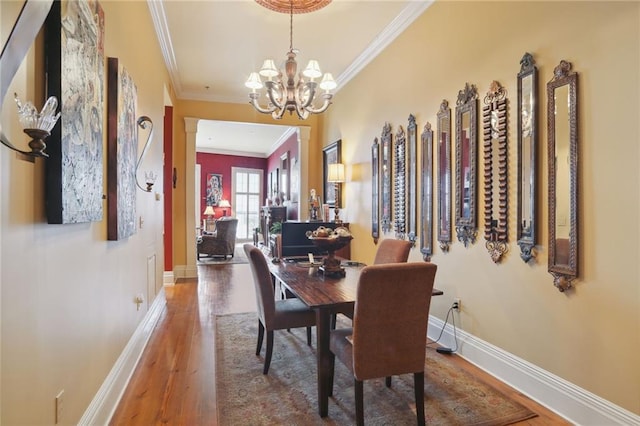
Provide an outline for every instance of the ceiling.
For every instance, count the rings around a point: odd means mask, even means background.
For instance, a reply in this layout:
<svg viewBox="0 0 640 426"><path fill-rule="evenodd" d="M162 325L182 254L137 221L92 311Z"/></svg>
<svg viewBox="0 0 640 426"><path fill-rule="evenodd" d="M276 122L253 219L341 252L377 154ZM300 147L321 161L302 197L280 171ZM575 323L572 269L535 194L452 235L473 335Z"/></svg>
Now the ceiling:
<svg viewBox="0 0 640 426"><path fill-rule="evenodd" d="M252 0L206 0L190 1L148 0L161 48L177 95L180 99L235 103L248 103L248 91L243 84L251 71L258 71L265 59L272 58L281 67L289 47L290 15L268 10ZM331 72L336 80L338 91L427 8L434 1L398 0L333 0L328 6L309 14L293 14L293 48L300 50L297 57L299 72L311 58L318 60L323 72ZM202 151L267 157L290 133L289 127L200 120L197 134L197 150Z"/></svg>

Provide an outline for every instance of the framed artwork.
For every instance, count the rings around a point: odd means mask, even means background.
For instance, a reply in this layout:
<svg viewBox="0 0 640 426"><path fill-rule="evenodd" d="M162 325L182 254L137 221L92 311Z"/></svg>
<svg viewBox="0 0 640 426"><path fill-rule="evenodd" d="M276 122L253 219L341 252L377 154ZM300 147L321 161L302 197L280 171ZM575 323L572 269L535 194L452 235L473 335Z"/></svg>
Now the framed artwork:
<svg viewBox="0 0 640 426"><path fill-rule="evenodd" d="M103 219L103 143L105 64L104 57L104 13L98 1L55 1L45 23L46 76L47 96L56 96L59 100L61 115L59 123L54 127L48 140L48 152L50 157L46 163L46 205L48 222L59 224L99 221Z"/></svg>
<svg viewBox="0 0 640 426"><path fill-rule="evenodd" d="M133 80L127 71L119 62L117 58L108 58L108 86L107 169L107 234L108 240L121 240L136 233L136 178L135 173L137 157L137 125L136 121L137 99L137 89Z"/></svg>
<svg viewBox="0 0 640 426"><path fill-rule="evenodd" d="M212 173L207 175L207 188L206 197L207 205L218 206L220 201L222 200L222 174L214 174Z"/></svg>
<svg viewBox="0 0 640 426"><path fill-rule="evenodd" d="M335 188L335 183L328 183L328 164L341 163L341 140L339 140L323 148L323 186L325 203L331 207L335 206L336 199Z"/></svg>

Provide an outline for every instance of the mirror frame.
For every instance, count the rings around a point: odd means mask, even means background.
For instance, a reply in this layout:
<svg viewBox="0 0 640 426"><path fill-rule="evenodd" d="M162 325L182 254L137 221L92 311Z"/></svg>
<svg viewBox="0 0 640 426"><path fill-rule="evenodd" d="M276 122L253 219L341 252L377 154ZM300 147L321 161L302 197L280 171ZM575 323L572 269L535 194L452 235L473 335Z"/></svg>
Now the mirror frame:
<svg viewBox="0 0 640 426"><path fill-rule="evenodd" d="M421 197L422 216L421 221L421 251L424 261L429 262L433 251L432 243L433 239L433 223L432 225L433 216L433 131L429 122L427 122L421 135L422 148Z"/></svg>
<svg viewBox="0 0 640 426"><path fill-rule="evenodd" d="M417 238L417 185L417 167L418 163L417 154L417 128L415 116L410 114L408 118L407 135L407 149L408 161L406 173L407 175L407 187L408 199L406 204L407 212L407 238L414 248Z"/></svg>
<svg viewBox="0 0 640 426"><path fill-rule="evenodd" d="M451 111L447 100L443 100L440 106L437 114L438 172L438 236L439 248L445 253L449 251L452 233L451 229L452 221L451 197L452 193L452 187L451 178L452 174L451 165Z"/></svg>
<svg viewBox="0 0 640 426"><path fill-rule="evenodd" d="M393 210L395 234L396 239L405 239L406 235L406 213L407 173L406 166L407 148L405 131L400 125L395 135L394 148L393 175L394 179L393 184L394 191L393 204Z"/></svg>
<svg viewBox="0 0 640 426"><path fill-rule="evenodd" d="M538 83L537 70L533 56L526 52L520 62L521 68L517 76L517 89L518 105L517 120L518 154L517 227L517 235L521 258L524 262L528 262L535 257L535 251L537 224L536 216L537 210L537 163L538 129ZM523 80L531 78L531 91L529 95L530 105L528 110L529 118L526 123L523 117L524 111L523 103L527 101L523 88ZM522 189L526 184L529 188L529 206L528 217L524 207L525 195ZM525 146L527 142L529 157L525 157ZM529 133L528 143L525 138L525 133ZM524 224L529 217L529 225Z"/></svg>
<svg viewBox="0 0 640 426"><path fill-rule="evenodd" d="M563 59L554 70L554 76L547 84L547 114L548 136L548 167L549 177L548 181L549 209L548 215L549 227L549 246L548 271L554 278L554 284L561 293L572 287L572 281L577 278L578 272L578 143L578 82L577 73L571 71L571 63ZM559 262L556 246L557 242L556 233L556 214L558 193L556 189L557 178L556 171L557 163L556 154L556 123L555 114L556 108L555 91L564 85L568 85L568 94L569 156L568 160L569 174L569 189L568 200L569 210L569 229L568 256L566 264Z"/></svg>
<svg viewBox="0 0 640 426"><path fill-rule="evenodd" d="M494 80L483 100L484 172L484 189L485 203L484 207L485 221L484 237L486 241L485 245L494 263L499 263L508 248L508 154L507 131L507 102L506 91L499 82ZM494 189L497 185L498 192L494 194ZM496 206L498 211L493 211ZM495 121L491 119L495 117Z"/></svg>
<svg viewBox="0 0 640 426"><path fill-rule="evenodd" d="M464 89L459 91L456 103L456 220L456 227L457 239L467 247L475 242L477 234L477 226L476 222L477 214L476 209L477 187L477 100L478 96L476 86L466 83ZM468 193L469 203L469 216L464 218L461 206L463 191L462 160L462 118L465 113L469 113L470 117L469 132L470 130L468 155L469 161L469 189Z"/></svg>
<svg viewBox="0 0 640 426"><path fill-rule="evenodd" d="M379 172L380 162L380 145L376 136L372 145L371 152L372 180L372 237L376 245L379 239L380 223L380 200L379 196L380 180Z"/></svg>
<svg viewBox="0 0 640 426"><path fill-rule="evenodd" d="M381 173L382 211L381 219L382 231L384 233L391 231L391 177L392 143L391 126L389 123L385 123L381 135Z"/></svg>

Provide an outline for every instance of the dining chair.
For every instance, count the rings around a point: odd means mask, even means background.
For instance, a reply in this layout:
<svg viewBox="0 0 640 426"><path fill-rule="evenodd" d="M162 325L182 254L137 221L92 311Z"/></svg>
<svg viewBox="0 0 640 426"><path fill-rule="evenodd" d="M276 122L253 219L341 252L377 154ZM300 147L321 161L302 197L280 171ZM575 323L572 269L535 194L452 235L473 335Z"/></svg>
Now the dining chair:
<svg viewBox="0 0 640 426"><path fill-rule="evenodd" d="M416 262L373 265L363 268L359 279L352 327L332 330L330 334L330 364L331 376L329 394L333 395L333 377L336 357L347 367L354 377L356 412L357 425L364 425L363 380L413 373L417 421L419 425L425 425L424 402L424 376L427 326L431 298L437 266L431 263ZM386 379L387 388L391 386L391 381Z"/></svg>
<svg viewBox="0 0 640 426"><path fill-rule="evenodd" d="M274 331L294 328L307 327L307 344L311 347L311 327L315 326L316 322L315 312L307 307L303 302L296 298L276 300L273 280L265 257L261 250L250 244L244 244L243 248L251 267L256 295L258 319L258 337L256 355L260 356L265 330L267 335L267 341L265 358L263 370L263 374L268 374L273 350Z"/></svg>
<svg viewBox="0 0 640 426"><path fill-rule="evenodd" d="M407 262L412 245L408 240L389 239L382 240L376 252L373 264L382 264ZM351 319L353 318L353 307L349 308L344 308L338 313L340 313ZM336 314L334 314L331 319L331 328L334 329L337 321Z"/></svg>

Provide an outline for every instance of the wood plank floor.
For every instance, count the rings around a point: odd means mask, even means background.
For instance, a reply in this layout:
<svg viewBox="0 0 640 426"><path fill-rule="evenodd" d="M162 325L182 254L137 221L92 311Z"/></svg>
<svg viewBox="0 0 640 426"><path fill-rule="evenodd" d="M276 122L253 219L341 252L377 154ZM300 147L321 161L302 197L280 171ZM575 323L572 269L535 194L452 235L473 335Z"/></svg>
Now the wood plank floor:
<svg viewBox="0 0 640 426"><path fill-rule="evenodd" d="M199 278L180 282L174 286L165 288L166 306L123 396L111 420L110 425L218 425L217 417L215 383L215 353L214 349L215 333L215 315L220 314L255 311L255 298L249 264L219 265L198 266ZM563 419L453 354L459 365L537 413L538 417L517 423L517 425L569 425Z"/></svg>

